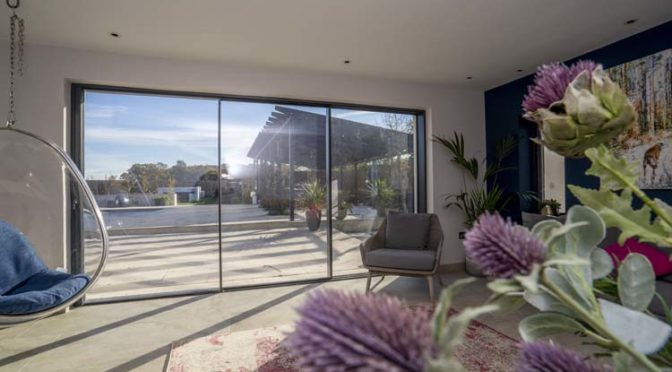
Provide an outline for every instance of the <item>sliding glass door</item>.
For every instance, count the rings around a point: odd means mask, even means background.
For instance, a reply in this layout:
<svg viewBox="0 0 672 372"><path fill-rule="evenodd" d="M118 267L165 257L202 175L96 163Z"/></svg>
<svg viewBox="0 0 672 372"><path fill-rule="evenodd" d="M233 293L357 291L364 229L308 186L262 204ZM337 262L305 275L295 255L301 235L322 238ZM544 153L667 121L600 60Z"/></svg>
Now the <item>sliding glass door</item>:
<svg viewBox="0 0 672 372"><path fill-rule="evenodd" d="M326 177L327 163L327 109L323 107L307 107L223 100L220 105L221 124L220 128L222 168L221 207L222 277L224 288L323 278L328 276L328 253L326 209L327 187Z"/></svg>
<svg viewBox="0 0 672 372"><path fill-rule="evenodd" d="M333 267L335 275L354 274L364 272L359 251L359 244L377 231L388 211L412 212L416 211L415 196L416 165L415 152L416 115L388 112L342 109L333 109L332 113L331 126L331 179L334 216L333 227Z"/></svg>
<svg viewBox="0 0 672 372"><path fill-rule="evenodd" d="M418 138L423 136L420 114L370 109L362 110L327 104L300 105L281 101L210 97L95 86L74 88L75 114L73 142L76 156L102 210L111 239L110 257L105 272L87 299L96 301L158 296L323 279L365 273L358 246L379 228L388 211L418 212L422 162L418 158ZM83 265L95 260L97 252L84 252Z"/></svg>
<svg viewBox="0 0 672 372"><path fill-rule="evenodd" d="M103 299L148 296L213 288L219 288L219 249L217 189L212 187L213 175L216 184L218 168L218 100L208 99L89 90L85 92L83 112L84 173L101 209L111 239L110 256L105 271L97 284L87 296L91 299ZM85 252L85 260L96 261L95 252Z"/></svg>

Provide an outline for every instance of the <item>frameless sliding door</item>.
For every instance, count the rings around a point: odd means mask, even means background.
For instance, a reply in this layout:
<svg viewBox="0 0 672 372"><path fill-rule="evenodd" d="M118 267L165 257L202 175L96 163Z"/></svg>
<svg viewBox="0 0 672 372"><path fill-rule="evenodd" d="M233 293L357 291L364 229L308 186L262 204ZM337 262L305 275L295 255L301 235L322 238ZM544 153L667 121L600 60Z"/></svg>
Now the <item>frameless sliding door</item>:
<svg viewBox="0 0 672 372"><path fill-rule="evenodd" d="M415 145L416 115L373 111L342 109L333 109L331 120L331 176L333 217L333 269L334 275L358 274L364 271L359 250L359 244L377 231L387 212L391 211L412 212L416 211L416 166Z"/></svg>
<svg viewBox="0 0 672 372"><path fill-rule="evenodd" d="M75 129L73 141L76 156L103 212L111 243L108 265L87 299L103 301L316 280L364 273L358 245L377 230L388 211L424 211L424 167L418 157L424 150L424 126L421 114L357 109L325 104L288 104L282 101L210 97L107 87L87 86L73 89ZM93 265L99 253L91 248L73 262ZM73 234L85 235L85 227L73 220Z"/></svg>
<svg viewBox="0 0 672 372"><path fill-rule="evenodd" d="M218 100L157 95L85 90L82 114L84 151L83 162L85 176L101 208L110 237L110 254L105 271L87 298L97 300L152 296L219 288L219 274L218 195L216 186L218 165ZM95 252L85 252L84 262L96 260Z"/></svg>
<svg viewBox="0 0 672 372"><path fill-rule="evenodd" d="M220 104L220 127L222 171L221 176L221 209L222 281L225 288L324 278L328 277L327 168L327 109L323 107L308 107L222 100Z"/></svg>

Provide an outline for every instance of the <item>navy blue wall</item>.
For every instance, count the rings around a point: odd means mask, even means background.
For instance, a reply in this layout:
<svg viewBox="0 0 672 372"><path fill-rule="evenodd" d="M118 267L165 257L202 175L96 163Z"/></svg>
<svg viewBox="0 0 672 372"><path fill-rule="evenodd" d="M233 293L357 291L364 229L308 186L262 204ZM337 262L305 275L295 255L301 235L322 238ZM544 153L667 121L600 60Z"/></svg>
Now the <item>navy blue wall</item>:
<svg viewBox="0 0 672 372"><path fill-rule="evenodd" d="M531 84L533 80L532 74L525 77L492 89L485 92L486 140L488 157L492 156L497 139L507 135L513 134L521 138L518 152L511 157L510 162L517 167L517 171L509 177L504 177L498 181L510 192L531 190L535 175L530 170L531 159L532 155L526 141L521 116L521 103L527 91L527 86ZM600 63L607 68L649 55L672 47L672 21L656 27L565 62L571 63L579 59L590 59ZM586 176L585 172L589 166L589 162L585 159L566 159L565 164L566 184L572 184L597 188L599 183L597 178ZM672 203L672 190L648 191L651 196L663 199L668 203ZM579 202L567 191L567 205L570 206ZM511 213L515 218L519 208L512 208Z"/></svg>

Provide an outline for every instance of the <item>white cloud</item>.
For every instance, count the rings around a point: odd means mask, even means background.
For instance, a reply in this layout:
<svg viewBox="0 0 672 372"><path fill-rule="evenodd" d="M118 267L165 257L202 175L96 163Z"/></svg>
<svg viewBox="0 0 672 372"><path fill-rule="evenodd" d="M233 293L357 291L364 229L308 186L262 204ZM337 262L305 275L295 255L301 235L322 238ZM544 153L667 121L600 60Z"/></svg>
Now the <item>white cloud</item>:
<svg viewBox="0 0 672 372"><path fill-rule="evenodd" d="M129 109L125 106L106 105L96 104L91 103L86 105L85 114L85 118L112 118L127 111Z"/></svg>

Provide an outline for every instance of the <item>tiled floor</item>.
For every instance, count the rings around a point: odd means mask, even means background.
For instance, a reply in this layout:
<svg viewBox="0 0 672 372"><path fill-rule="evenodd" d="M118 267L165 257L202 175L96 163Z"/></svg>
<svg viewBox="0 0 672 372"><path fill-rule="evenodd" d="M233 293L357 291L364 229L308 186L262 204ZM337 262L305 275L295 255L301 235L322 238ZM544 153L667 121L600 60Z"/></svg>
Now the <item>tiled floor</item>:
<svg viewBox="0 0 672 372"><path fill-rule="evenodd" d="M190 340L227 329L234 331L289 324L295 319L294 309L312 289L325 288L364 291L365 279L328 282L323 284L301 285L220 293L216 294L129 302L113 304L84 306L68 313L28 324L0 330L0 371L124 371L129 370L162 371L172 342ZM427 289L425 279L387 277L375 290L402 297L411 303L427 302ZM517 338L517 322L535 311L526 307L514 313L483 317L483 322L508 335ZM463 291L456 299L456 308L479 304L487 298L488 293L483 280L479 280ZM443 275L445 284L463 276L460 272Z"/></svg>

